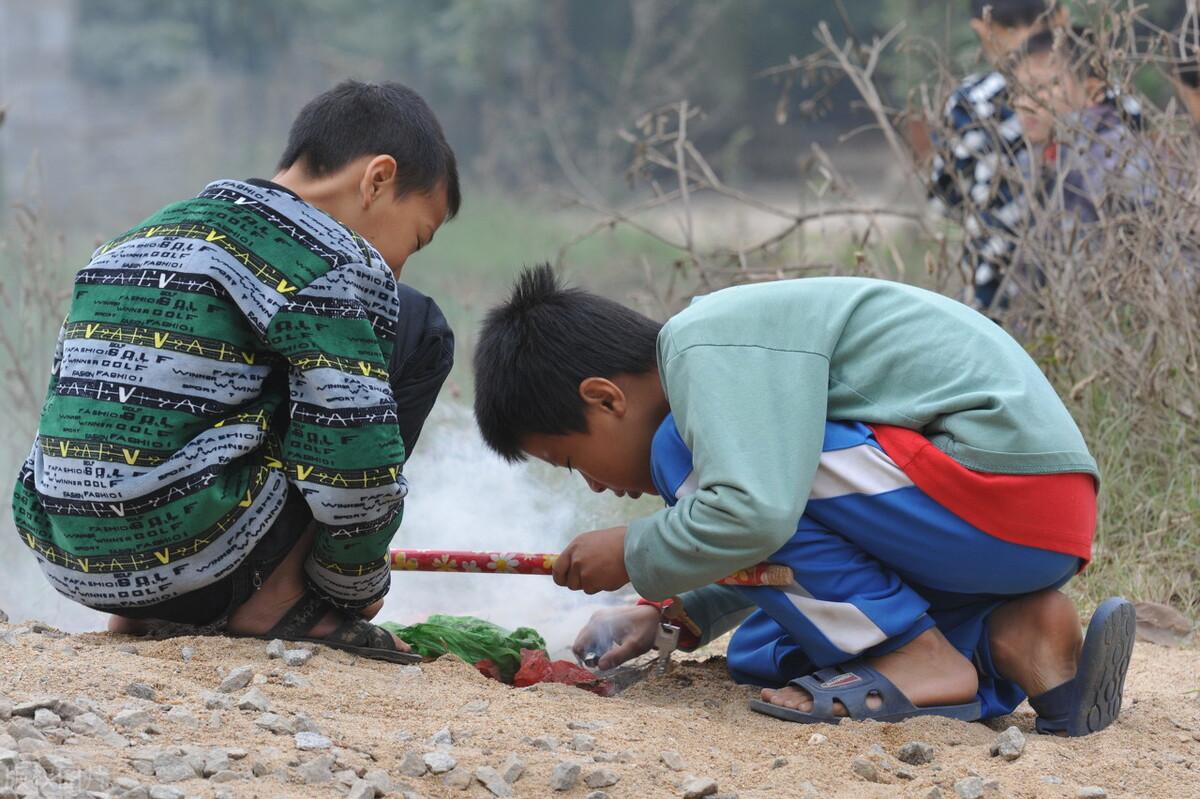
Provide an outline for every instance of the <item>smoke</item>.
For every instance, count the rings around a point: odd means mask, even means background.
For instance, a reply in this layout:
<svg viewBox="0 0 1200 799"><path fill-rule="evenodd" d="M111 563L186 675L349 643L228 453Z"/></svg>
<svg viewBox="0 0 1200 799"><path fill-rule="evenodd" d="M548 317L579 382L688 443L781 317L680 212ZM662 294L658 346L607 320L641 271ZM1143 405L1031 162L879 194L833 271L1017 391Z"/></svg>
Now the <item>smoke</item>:
<svg viewBox="0 0 1200 799"><path fill-rule="evenodd" d="M636 510L638 504L592 493L579 478L542 464L509 465L485 448L468 409L459 404L444 402L435 410L405 471L411 487L403 522L393 547L487 550L491 552L559 552L577 532L624 523ZM545 637L553 657L569 657L569 647L593 611L614 601L612 597L591 597L557 587L549 577L512 575L397 572L379 621L416 622L433 613L468 614L508 627L533 626ZM69 631L102 630L107 617L63 598L44 580L33 557L14 535L9 507L5 501L0 542L0 607L15 621L37 618Z"/></svg>
<svg viewBox="0 0 1200 799"><path fill-rule="evenodd" d="M581 479L539 463L510 465L486 449L466 408L449 404L441 406L422 436L405 471L411 486L403 524L392 546L396 547L482 550L497 552L559 552L577 532L616 525L629 519L637 504L592 493ZM594 611L614 602L613 596L589 596L557 587L550 577L511 575L397 572L380 619L410 623L437 612L478 616L508 628L533 626L544 636L553 657L566 657L577 633Z"/></svg>

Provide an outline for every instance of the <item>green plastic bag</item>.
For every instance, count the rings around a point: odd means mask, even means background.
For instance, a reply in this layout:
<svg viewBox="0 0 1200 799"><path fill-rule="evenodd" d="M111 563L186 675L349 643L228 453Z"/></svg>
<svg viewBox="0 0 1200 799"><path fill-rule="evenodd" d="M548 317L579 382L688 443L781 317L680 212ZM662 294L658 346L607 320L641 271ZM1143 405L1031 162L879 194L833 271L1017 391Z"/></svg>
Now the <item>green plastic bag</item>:
<svg viewBox="0 0 1200 799"><path fill-rule="evenodd" d="M406 626L387 621L380 625L409 644L416 653L424 657L438 657L450 652L471 664L490 659L499 669L504 681L510 682L521 663L521 649L545 650L546 642L533 628L521 627L512 632L492 623L475 617L434 614L424 622Z"/></svg>

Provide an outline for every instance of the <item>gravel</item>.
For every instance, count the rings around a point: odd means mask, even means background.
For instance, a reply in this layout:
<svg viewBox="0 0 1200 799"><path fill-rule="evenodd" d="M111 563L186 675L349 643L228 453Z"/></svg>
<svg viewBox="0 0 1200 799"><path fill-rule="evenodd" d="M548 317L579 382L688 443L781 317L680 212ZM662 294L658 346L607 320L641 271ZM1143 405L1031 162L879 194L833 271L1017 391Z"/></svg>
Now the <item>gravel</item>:
<svg viewBox="0 0 1200 799"><path fill-rule="evenodd" d="M169 721L191 727L198 727L200 723L194 714L186 708L179 706L173 706L165 715Z"/></svg>
<svg viewBox="0 0 1200 799"><path fill-rule="evenodd" d="M495 797L513 797L514 793L512 788L497 769L487 766L475 769L474 778L479 782Z"/></svg>
<svg viewBox="0 0 1200 799"><path fill-rule="evenodd" d="M130 696L151 701L155 700L157 696L157 692L155 688L148 684L140 682L132 682L126 686L125 692Z"/></svg>
<svg viewBox="0 0 1200 799"><path fill-rule="evenodd" d="M319 733L309 732L298 732L294 735L296 748L302 751L312 751L328 749L332 746L331 740L325 736Z"/></svg>
<svg viewBox="0 0 1200 799"><path fill-rule="evenodd" d="M445 775L443 779L443 784L449 788L461 791L467 790L471 786L474 781L473 775L464 769L457 769Z"/></svg>
<svg viewBox="0 0 1200 799"><path fill-rule="evenodd" d="M911 741L905 743L899 748L897 756L899 760L910 765L922 765L932 762L934 758L934 749L932 745L918 741Z"/></svg>
<svg viewBox="0 0 1200 799"><path fill-rule="evenodd" d="M1105 799L1108 795L1104 788L1097 786L1086 786L1080 788L1076 793L1077 799Z"/></svg>
<svg viewBox="0 0 1200 799"><path fill-rule="evenodd" d="M352 784L346 795L347 799L375 799L376 793L376 787L370 783L363 779L357 779Z"/></svg>
<svg viewBox="0 0 1200 799"><path fill-rule="evenodd" d="M275 639L266 644L266 652L269 659L275 659L282 658L286 651L286 646L283 640L279 639Z"/></svg>
<svg viewBox="0 0 1200 799"><path fill-rule="evenodd" d="M298 775L305 784L323 784L333 780L332 768L335 762L333 754L324 754L314 758L301 766L297 770Z"/></svg>
<svg viewBox="0 0 1200 799"><path fill-rule="evenodd" d="M195 649L190 646L182 646L180 653L181 657L184 662L189 662L195 657Z"/></svg>
<svg viewBox="0 0 1200 799"><path fill-rule="evenodd" d="M714 779L694 776L689 776L681 783L680 788L682 793L683 799L700 799L716 794L718 789L718 784Z"/></svg>
<svg viewBox="0 0 1200 799"><path fill-rule="evenodd" d="M575 720L568 722L568 726L569 730L582 731L596 731L611 726L611 722L599 720L589 721L582 721Z"/></svg>
<svg viewBox="0 0 1200 799"><path fill-rule="evenodd" d="M564 791L571 790L579 782L581 767L578 763L564 761L557 764L553 770L549 782L550 787L556 791Z"/></svg>
<svg viewBox="0 0 1200 799"><path fill-rule="evenodd" d="M44 708L40 708L35 711L33 718L33 722L36 727L43 729L59 726L62 721L61 717L51 710Z"/></svg>
<svg viewBox="0 0 1200 799"><path fill-rule="evenodd" d="M148 793L149 799L182 799L186 796L184 792L176 788L163 785L157 785L149 788Z"/></svg>
<svg viewBox="0 0 1200 799"><path fill-rule="evenodd" d="M597 769L588 773L584 778L585 785L589 788L595 789L608 787L614 785L620 780L620 776L611 770L607 769Z"/></svg>
<svg viewBox="0 0 1200 799"><path fill-rule="evenodd" d="M596 738L591 735L583 733L578 733L573 736L571 747L574 751L582 753L595 751L596 746Z"/></svg>
<svg viewBox="0 0 1200 799"><path fill-rule="evenodd" d="M286 650L282 657L286 665L290 667L297 667L302 666L308 662L314 655L313 650L304 648Z"/></svg>
<svg viewBox="0 0 1200 799"><path fill-rule="evenodd" d="M423 757L424 763L432 774L442 774L452 770L457 766L457 762L455 758L447 752L441 751L427 752Z"/></svg>
<svg viewBox="0 0 1200 799"><path fill-rule="evenodd" d="M294 722L275 713L268 712L261 715L255 719L254 724L259 727L270 731L277 734L286 734L291 735L296 732L296 727Z"/></svg>
<svg viewBox="0 0 1200 799"><path fill-rule="evenodd" d="M130 708L123 710L113 717L113 724L119 728L134 728L143 726L149 723L151 719L151 715L149 711L145 709L139 709Z"/></svg>
<svg viewBox="0 0 1200 799"><path fill-rule="evenodd" d="M530 741L530 745L539 750L552 751L559 747L559 741L553 736L546 735L533 738Z"/></svg>
<svg viewBox="0 0 1200 799"><path fill-rule="evenodd" d="M247 710L265 712L269 711L271 707L271 703L264 693L257 687L253 687L240 697L236 706L242 710Z"/></svg>
<svg viewBox="0 0 1200 799"><path fill-rule="evenodd" d="M685 767L684 762L679 752L672 750L661 752L660 757L661 762L669 769L677 772L682 771Z"/></svg>
<svg viewBox="0 0 1200 799"><path fill-rule="evenodd" d="M404 756L401 761L399 768L400 773L406 776L415 777L421 777L426 773L427 767L424 758L419 754L410 750Z"/></svg>
<svg viewBox="0 0 1200 799"><path fill-rule="evenodd" d="M876 783L880 783L884 781L880 774L875 763L863 756L856 756L851 763L851 771L862 779L869 782Z"/></svg>
<svg viewBox="0 0 1200 799"><path fill-rule="evenodd" d="M207 691L200 694L206 709L230 709L233 705L233 699L225 694Z"/></svg>
<svg viewBox="0 0 1200 799"><path fill-rule="evenodd" d="M243 665L232 670L226 674L219 684L217 690L223 693L231 693L247 687L254 676L254 671L252 666L248 665Z"/></svg>
<svg viewBox="0 0 1200 799"><path fill-rule="evenodd" d="M1026 742L1025 737L1017 727L1011 726L997 736L990 749L991 756L999 756L1010 762L1018 759L1023 752Z"/></svg>
<svg viewBox="0 0 1200 799"><path fill-rule="evenodd" d="M982 799L987 785L982 777L976 776L966 777L955 782L954 787L955 792L960 799Z"/></svg>
<svg viewBox="0 0 1200 799"><path fill-rule="evenodd" d="M502 776L507 783L512 784L516 783L521 777L526 769L526 764L521 758L514 754L510 754L501 765L499 769Z"/></svg>
<svg viewBox="0 0 1200 799"><path fill-rule="evenodd" d="M387 771L380 769L375 769L367 771L363 776L363 779L374 787L379 795L385 795L389 793L393 790L393 783Z"/></svg>
<svg viewBox="0 0 1200 799"><path fill-rule="evenodd" d="M438 731L431 736L429 743L434 746L451 746L454 742L454 736L448 727Z"/></svg>

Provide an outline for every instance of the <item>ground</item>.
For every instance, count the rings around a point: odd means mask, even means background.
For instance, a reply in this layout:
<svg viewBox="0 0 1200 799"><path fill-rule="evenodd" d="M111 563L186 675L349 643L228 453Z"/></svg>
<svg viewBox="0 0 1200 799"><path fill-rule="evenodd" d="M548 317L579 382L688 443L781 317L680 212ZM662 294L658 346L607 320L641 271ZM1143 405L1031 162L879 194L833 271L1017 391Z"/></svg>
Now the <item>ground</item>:
<svg viewBox="0 0 1200 799"><path fill-rule="evenodd" d="M513 754L526 766L511 792L521 797L586 797L596 789L583 783L590 776L609 797L681 797L689 775L714 780L726 797L933 797L937 787L942 797L1077 797L1083 787L1102 787L1110 797L1200 797L1200 649L1137 645L1121 718L1112 728L1088 738L1067 740L1033 735L1029 708L985 725L926 719L891 726L870 723L812 726L789 725L748 711L751 690L728 681L721 656L677 662L670 674L636 683L612 699L553 684L516 690L485 679L467 664L450 658L409 668L369 661L318 647L309 662L292 666L269 656L265 642L204 637L143 640L98 633L65 636L39 625L0 625L0 720L0 753L0 797L7 796L2 772L15 766L27 781L43 768L77 779L79 769L95 781L84 785L119 797L137 782L131 797L231 796L246 797L375 796L376 790L360 776L391 786L391 796L484 797L494 795L475 778L464 789L453 786L487 765L502 771ZM1027 736L1023 753L1013 762L989 754L991 743L1011 724ZM452 772L409 777L401 771L440 749L452 757ZM562 793L550 789L553 770L565 760L581 765L580 782ZM932 745L932 763L902 764L893 757L910 740ZM244 665L254 673L248 685L222 694L217 688L228 673ZM292 728L316 729L330 748L301 751ZM4 726L19 739L38 729L47 744L9 741ZM31 725L22 715L34 715L30 700L46 706ZM448 727L451 744L430 742ZM38 768L8 749L32 753Z"/></svg>

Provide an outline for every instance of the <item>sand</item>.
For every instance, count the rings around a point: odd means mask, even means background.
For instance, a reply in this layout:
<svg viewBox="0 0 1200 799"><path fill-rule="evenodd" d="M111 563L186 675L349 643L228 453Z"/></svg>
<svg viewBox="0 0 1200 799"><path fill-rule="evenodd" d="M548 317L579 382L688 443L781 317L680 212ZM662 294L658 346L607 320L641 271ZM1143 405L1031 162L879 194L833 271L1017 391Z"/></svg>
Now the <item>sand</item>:
<svg viewBox="0 0 1200 799"><path fill-rule="evenodd" d="M1083 787L1102 787L1109 797L1200 797L1200 650L1140 644L1135 649L1122 718L1108 730L1086 738L1068 740L1033 735L1033 716L1026 705L1011 717L981 725L926 718L895 725L873 723L809 726L786 724L748 711L749 690L727 680L723 658L710 652L676 664L666 677L650 677L610 699L554 684L516 690L488 680L463 662L449 658L415 667L398 667L319 648L310 662L296 668L268 658L265 642L202 637L143 640L97 633L66 636L0 624L0 709L41 697L91 701L107 720L126 707L147 709L148 721L121 732L129 747L115 746L116 736L73 735L53 723L44 729L52 744L44 751L67 757L79 769L107 768L109 781L131 779L148 789L165 781L134 769L148 769L155 747L197 746L235 750L222 784L198 776L169 785L186 796L285 797L345 796L346 782L302 783L300 766L329 753L345 782L374 769L385 769L394 785L390 796L484 797L493 795L477 780L463 790L444 783L447 775L403 776L398 768L407 752L423 755L438 749L429 739L447 727L454 741L446 750L458 765L449 774L463 780L481 767L499 767L514 753L527 767L511 790L519 797L586 797L594 791L582 783L562 793L550 790L551 771L563 760L581 763L582 775L608 768L619 781L602 789L609 797L680 797L682 780L691 775L716 780L719 795L748 799L772 797L932 797L957 798L956 782L975 775L984 779L986 797L1076 797ZM203 693L215 691L225 673L246 664L256 672L253 683L285 721L304 713L333 746L326 751L299 751L293 735L274 733L254 725L260 710L206 710ZM1013 724L1028 736L1023 754L1011 763L988 753L999 731ZM931 764L905 766L892 758L908 740L932 744L935 756ZM881 783L868 782L851 768L856 756L875 761ZM154 700L134 698L126 692L133 681L152 687ZM595 738L593 751L573 751L570 744L577 733ZM684 769L672 772L661 760L664 751L677 752ZM549 736L560 742L553 752L538 748L532 739ZM300 677L301 685L284 684L287 673ZM120 796L123 790L112 783L107 795ZM229 694L236 702L248 689Z"/></svg>

